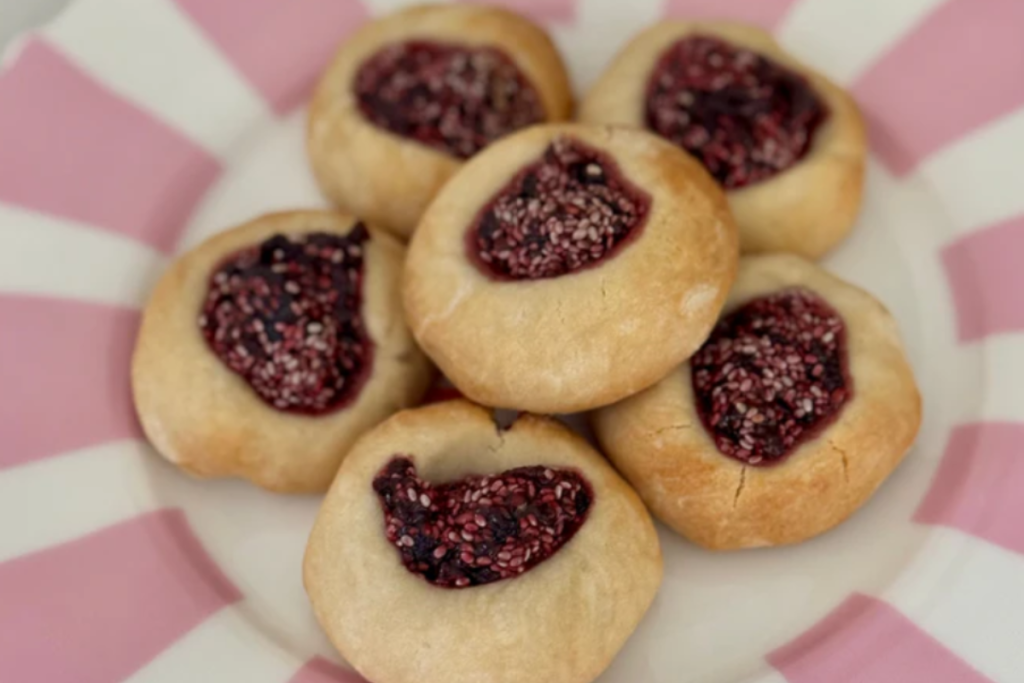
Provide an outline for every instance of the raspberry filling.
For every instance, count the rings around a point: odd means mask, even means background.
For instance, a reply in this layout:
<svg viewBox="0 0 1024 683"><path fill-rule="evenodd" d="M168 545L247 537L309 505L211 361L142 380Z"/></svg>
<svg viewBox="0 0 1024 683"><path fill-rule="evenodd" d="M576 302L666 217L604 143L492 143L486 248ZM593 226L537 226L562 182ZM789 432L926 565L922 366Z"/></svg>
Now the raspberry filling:
<svg viewBox="0 0 1024 683"><path fill-rule="evenodd" d="M229 257L212 272L199 320L199 328L214 353L233 371L241 376L268 405L283 411L313 415L322 414L346 406L356 397L371 369L373 345L361 316L364 246L370 235L362 224L357 224L346 236L315 232L299 235L277 235Z"/></svg>
<svg viewBox="0 0 1024 683"><path fill-rule="evenodd" d="M750 465L770 465L781 461L793 450L832 422L852 394L852 382L847 373L845 324L841 318L822 298L804 288L785 290L753 300L721 320L703 346L691 360L692 380L699 416L721 452Z"/></svg>
<svg viewBox="0 0 1024 683"><path fill-rule="evenodd" d="M355 77L354 88L360 111L372 123L397 135L412 139L430 147L463 159L470 157L496 139L516 130L544 120L544 111L539 95L513 61L501 51L489 47L473 48L423 41L408 41L387 46L368 58L360 67Z"/></svg>
<svg viewBox="0 0 1024 683"><path fill-rule="evenodd" d="M808 153L815 130L829 116L826 107L803 77L750 50L708 36L692 36L678 41L664 52L651 74L647 89L645 114L648 127L695 156L726 189L736 189L766 179L794 165Z"/></svg>
<svg viewBox="0 0 1024 683"><path fill-rule="evenodd" d="M520 575L552 556L570 540L584 523L593 500L592 488L580 473L573 470L534 466L516 468L495 475L471 476L457 481L435 485L418 478L414 463L408 456L396 455L375 477L373 484L385 516L387 538L397 549L406 568L437 587L460 588L486 584Z"/></svg>
<svg viewBox="0 0 1024 683"><path fill-rule="evenodd" d="M471 258L482 272L500 280L530 280L556 277L592 266L609 257L640 232L649 211L651 197L624 178L615 161L602 152L570 138L562 137L554 140L539 160L525 167L486 205L467 234L467 247Z"/></svg>

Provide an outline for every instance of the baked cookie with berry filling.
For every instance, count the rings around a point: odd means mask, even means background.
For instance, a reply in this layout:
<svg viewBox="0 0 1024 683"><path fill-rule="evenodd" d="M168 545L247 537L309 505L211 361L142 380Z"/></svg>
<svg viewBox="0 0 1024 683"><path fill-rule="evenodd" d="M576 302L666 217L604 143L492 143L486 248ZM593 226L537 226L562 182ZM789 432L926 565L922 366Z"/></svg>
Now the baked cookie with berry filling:
<svg viewBox="0 0 1024 683"><path fill-rule="evenodd" d="M625 47L581 103L581 121L624 124L646 128L666 138L701 161L725 191L740 231L743 252L786 251L817 259L845 237L857 218L861 201L866 152L866 136L860 112L851 96L824 76L787 54L766 31L740 23L664 21L639 34Z"/></svg>
<svg viewBox="0 0 1024 683"><path fill-rule="evenodd" d="M698 353L657 385L616 405L599 410L591 417L598 439L617 468L631 482L655 516L692 541L714 550L790 544L810 538L838 525L865 503L904 457L916 437L921 419L921 399L893 318L878 300L794 254L745 257L721 320Z"/></svg>
<svg viewBox="0 0 1024 683"><path fill-rule="evenodd" d="M318 620L340 653L367 679L383 683L479 683L590 682L603 671L634 630L655 596L662 576L662 559L655 527L637 495L586 441L553 419L523 414L508 429L496 426L490 411L460 399L398 413L360 439L344 462L315 522L305 555L304 582Z"/></svg>
<svg viewBox="0 0 1024 683"><path fill-rule="evenodd" d="M316 180L328 199L401 237L408 238L427 204L462 163L498 138L539 122L565 120L571 115L572 97L566 69L545 30L509 10L476 5L425 5L408 8L366 24L343 45L321 79L310 106L307 134L307 151Z"/></svg>
<svg viewBox="0 0 1024 683"><path fill-rule="evenodd" d="M415 344L401 314L399 281L405 249L394 238L348 215L324 211L297 211L266 215L211 238L177 260L159 281L145 310L132 364L134 399L144 432L160 454L190 474L202 477L240 476L275 492L310 492L326 490L347 450L358 436L397 410L418 402L431 380L430 366Z"/></svg>
<svg viewBox="0 0 1024 683"><path fill-rule="evenodd" d="M697 162L660 138L640 130L575 124L537 126L504 139L470 161L444 188L426 212L410 245L403 288L407 319L420 345L465 396L482 404L541 413L575 412L611 403L653 384L697 349L712 328L732 282L738 258L738 236L722 192Z"/></svg>

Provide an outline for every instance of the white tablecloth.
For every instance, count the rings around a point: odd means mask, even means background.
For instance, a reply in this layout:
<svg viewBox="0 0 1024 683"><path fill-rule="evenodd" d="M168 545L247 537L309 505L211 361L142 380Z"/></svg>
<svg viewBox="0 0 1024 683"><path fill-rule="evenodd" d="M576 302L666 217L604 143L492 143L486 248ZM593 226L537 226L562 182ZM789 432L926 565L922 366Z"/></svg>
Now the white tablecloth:
<svg viewBox="0 0 1024 683"><path fill-rule="evenodd" d="M36 28L50 20L54 16L65 6L69 4L69 0L0 0L0 52L5 49L13 38L24 31Z"/></svg>

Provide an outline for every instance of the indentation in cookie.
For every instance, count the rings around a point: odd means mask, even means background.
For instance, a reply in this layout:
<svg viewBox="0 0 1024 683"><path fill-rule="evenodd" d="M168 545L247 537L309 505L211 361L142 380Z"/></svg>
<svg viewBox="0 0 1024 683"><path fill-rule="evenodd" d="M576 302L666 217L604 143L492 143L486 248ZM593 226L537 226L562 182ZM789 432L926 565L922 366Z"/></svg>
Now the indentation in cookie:
<svg viewBox="0 0 1024 683"><path fill-rule="evenodd" d="M275 235L260 244L229 256L211 274L198 325L213 352L232 370L239 374L265 402L279 410L315 415L338 409L350 403L357 395L371 369L373 345L361 314L364 251L369 235L364 225L358 223L347 235L313 232L300 235Z"/></svg>
<svg viewBox="0 0 1024 683"><path fill-rule="evenodd" d="M652 72L647 90L645 115L647 126L695 156L726 189L736 189L763 180L789 168L807 154L816 129L828 116L827 108L802 76L748 49L732 45L718 38L696 35L681 39L664 52Z"/></svg>
<svg viewBox="0 0 1024 683"><path fill-rule="evenodd" d="M848 375L845 325L839 314L818 295L801 287L785 290L753 300L722 319L691 362L693 388L700 418L721 452L751 465L770 465L780 461L802 443L815 435L834 420L852 393L852 381Z"/></svg>
<svg viewBox="0 0 1024 683"><path fill-rule="evenodd" d="M467 247L472 261L487 275L502 280L529 280L556 277L595 265L612 255L641 232L650 207L650 196L624 178L614 160L604 153L570 137L559 137L552 142L539 160L523 168L484 208L467 234Z"/></svg>
<svg viewBox="0 0 1024 683"><path fill-rule="evenodd" d="M408 456L396 455L375 477L373 484L384 513L387 539L398 549L403 563L409 571L421 575L434 586L460 588L486 584L520 575L557 553L574 535L584 523L593 500L593 490L581 474L573 470L539 466L519 467L495 475L473 476L457 481L435 485L419 479L414 462Z"/></svg>
<svg viewBox="0 0 1024 683"><path fill-rule="evenodd" d="M493 141L513 131L544 120L544 111L539 94L512 60L500 50L490 47L471 47L416 40L388 45L367 59L359 68L354 81L354 90L360 111L372 123L391 132L462 159L472 156Z"/></svg>

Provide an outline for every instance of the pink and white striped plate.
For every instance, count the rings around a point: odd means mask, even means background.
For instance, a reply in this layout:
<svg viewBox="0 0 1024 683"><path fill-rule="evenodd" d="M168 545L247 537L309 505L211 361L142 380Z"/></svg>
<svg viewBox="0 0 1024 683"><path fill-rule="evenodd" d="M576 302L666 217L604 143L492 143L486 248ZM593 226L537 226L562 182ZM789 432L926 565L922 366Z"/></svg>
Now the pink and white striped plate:
<svg viewBox="0 0 1024 683"><path fill-rule="evenodd" d="M322 204L303 161L303 101L333 47L369 16L392 9L396 0L80 0L47 28L21 41L6 56L0 76L0 585L0 681L14 683L347 682L360 680L335 655L313 621L300 584L300 558L317 500L272 496L237 482L195 483L150 454L133 416L126 373L141 303L169 257L218 230L267 209ZM662 16L726 15L770 25L784 45L851 87L870 119L872 146L866 208L853 237L826 261L830 268L873 291L897 313L926 397L927 420L915 451L863 511L836 531L799 547L728 554L705 553L666 533L667 579L651 613L601 682L608 683L908 683L1015 683L1024 677L1024 274L1024 1L1009 0L516 0L516 6L549 25L568 57L579 89L589 84L625 38Z"/></svg>

